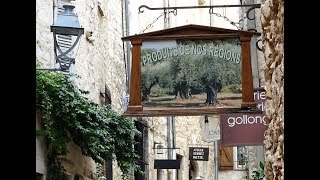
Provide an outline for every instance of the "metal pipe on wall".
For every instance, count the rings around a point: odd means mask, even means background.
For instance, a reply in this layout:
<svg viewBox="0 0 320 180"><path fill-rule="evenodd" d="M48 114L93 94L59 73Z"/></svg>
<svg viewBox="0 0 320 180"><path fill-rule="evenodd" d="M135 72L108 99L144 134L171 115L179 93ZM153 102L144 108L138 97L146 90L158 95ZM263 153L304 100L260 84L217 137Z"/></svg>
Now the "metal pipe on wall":
<svg viewBox="0 0 320 180"><path fill-rule="evenodd" d="M171 117L167 117L167 148L172 148L171 143ZM168 149L167 151L168 159L172 159L172 152L171 154L172 149Z"/></svg>
<svg viewBox="0 0 320 180"><path fill-rule="evenodd" d="M127 82L128 92L130 92L130 87L131 71L131 46L129 41L127 41L126 44L126 51L127 57L126 55L127 62L126 60L127 68ZM125 23L126 28L125 35L128 36L129 36L129 23L128 12L129 14L128 5L128 0L124 0L125 2Z"/></svg>
<svg viewBox="0 0 320 180"><path fill-rule="evenodd" d="M174 115L171 119L172 123L171 121L172 127L172 149L173 147L172 152L173 159L177 159L176 152L176 140L175 125L175 118ZM172 171L173 180L176 180L177 178L176 179L177 175L177 171L178 170L174 169Z"/></svg>
<svg viewBox="0 0 320 180"><path fill-rule="evenodd" d="M170 28L170 14L168 10L163 13L165 13L164 16L164 29ZM163 0L163 7L170 7L170 0Z"/></svg>
<svg viewBox="0 0 320 180"><path fill-rule="evenodd" d="M219 173L218 168L218 145L217 141L214 141L214 173L215 171L214 176L215 174L214 178L215 176L214 180L218 180L218 171Z"/></svg>
<svg viewBox="0 0 320 180"><path fill-rule="evenodd" d="M210 26L213 26L213 16L212 18L213 14L209 14L210 20ZM213 0L210 0L210 6L214 5L213 4Z"/></svg>
<svg viewBox="0 0 320 180"><path fill-rule="evenodd" d="M176 137L175 128L175 117L172 117L172 146L175 150L176 146L176 140L175 135Z"/></svg>
<svg viewBox="0 0 320 180"><path fill-rule="evenodd" d="M53 24L57 23L56 22L58 11L58 0L53 0ZM56 66L56 62L55 58L53 58L53 62L54 68ZM54 49L53 52L54 54Z"/></svg>
<svg viewBox="0 0 320 180"><path fill-rule="evenodd" d="M53 0L53 24L55 24L57 18L58 10L58 0Z"/></svg>

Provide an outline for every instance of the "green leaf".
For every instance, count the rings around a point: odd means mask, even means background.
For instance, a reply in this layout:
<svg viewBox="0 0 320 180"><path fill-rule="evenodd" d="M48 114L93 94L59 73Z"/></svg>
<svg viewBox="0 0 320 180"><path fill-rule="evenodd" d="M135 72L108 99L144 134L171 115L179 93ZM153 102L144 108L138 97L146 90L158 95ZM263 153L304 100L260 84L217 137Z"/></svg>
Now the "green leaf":
<svg viewBox="0 0 320 180"><path fill-rule="evenodd" d="M261 169L264 170L264 165L262 161L260 161L260 165L259 163Z"/></svg>
<svg viewBox="0 0 320 180"><path fill-rule="evenodd" d="M134 136L139 136L140 132L136 129L132 120L120 115L116 112L112 110L110 106L98 107L100 106L81 95L88 92L79 89L66 78L65 76L58 72L42 71L36 71L36 101L39 106L37 106L41 112L43 120L43 129L37 131L35 134L45 136L48 150L47 156L50 161L47 161L48 165L48 180L63 179L64 170L62 165L60 165L56 157L68 154L67 145L71 140L81 148L83 155L87 155L97 162L103 162L103 160L116 159L123 174L125 176L133 170L139 170L139 166L135 163L138 156L134 151L132 147L135 143Z"/></svg>
<svg viewBox="0 0 320 180"><path fill-rule="evenodd" d="M36 136L45 136L45 131L42 129L40 129L36 131Z"/></svg>

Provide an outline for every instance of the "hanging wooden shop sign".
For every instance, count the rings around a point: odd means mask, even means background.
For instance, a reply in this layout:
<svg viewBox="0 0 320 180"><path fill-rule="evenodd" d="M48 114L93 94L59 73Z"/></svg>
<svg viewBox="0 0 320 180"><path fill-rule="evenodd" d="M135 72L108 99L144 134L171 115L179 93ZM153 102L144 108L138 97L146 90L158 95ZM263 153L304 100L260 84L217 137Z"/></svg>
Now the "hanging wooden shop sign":
<svg viewBox="0 0 320 180"><path fill-rule="evenodd" d="M221 146L246 146L259 145L263 145L264 133L267 129L265 117L265 92L264 88L257 88L254 92L254 98L257 103L257 107L264 113L255 113L251 114L243 113L237 113L231 114L221 115L220 121L221 127Z"/></svg>
<svg viewBox="0 0 320 180"><path fill-rule="evenodd" d="M196 25L188 25L121 38L124 40L130 40L132 45L131 51L132 55L129 104L124 115L131 116L174 116L197 115L215 114L236 113L249 109L253 109L257 106L253 99L253 90L252 75L250 53L250 41L252 35L259 35L259 33L226 29Z"/></svg>

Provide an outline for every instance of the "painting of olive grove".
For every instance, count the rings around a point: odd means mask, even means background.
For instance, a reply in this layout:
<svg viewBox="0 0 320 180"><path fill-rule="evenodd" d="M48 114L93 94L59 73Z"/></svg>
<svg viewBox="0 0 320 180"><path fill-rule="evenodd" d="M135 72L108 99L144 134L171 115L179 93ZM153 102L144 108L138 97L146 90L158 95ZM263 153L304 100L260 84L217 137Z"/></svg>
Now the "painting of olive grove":
<svg viewBox="0 0 320 180"><path fill-rule="evenodd" d="M184 107L188 108L199 107L240 107L241 101L241 47L239 38L231 38L233 39L213 40L185 40L151 41L143 42L141 49L141 95L144 108L156 109L159 108L179 108Z"/></svg>

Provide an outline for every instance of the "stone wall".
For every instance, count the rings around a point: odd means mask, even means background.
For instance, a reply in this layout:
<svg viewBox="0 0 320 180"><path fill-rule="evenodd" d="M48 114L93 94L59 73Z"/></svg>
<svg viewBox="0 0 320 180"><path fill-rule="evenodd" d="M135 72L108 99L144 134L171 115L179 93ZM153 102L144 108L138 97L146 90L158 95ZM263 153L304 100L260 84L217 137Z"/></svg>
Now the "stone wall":
<svg viewBox="0 0 320 180"><path fill-rule="evenodd" d="M53 36L51 32L50 31L50 25L52 25L53 19L53 1L51 0L37 0L36 3L36 57L38 61L42 63L42 68L53 68L54 64L54 60L53 41Z"/></svg>
<svg viewBox="0 0 320 180"><path fill-rule="evenodd" d="M198 171L198 176L206 177L204 179L213 179L214 165L213 163L214 155L213 143L208 143L204 142L201 138L200 127L200 117L196 116L176 116L175 120L176 148L176 153L182 156L179 172L179 180L188 179L189 175L189 146L204 147L209 147L209 161L195 161ZM148 123L151 128L149 138L149 145L153 146L154 141L157 142L161 142L164 147L168 147L167 144L167 117L157 117L148 119ZM164 151L164 155L160 156L156 154L155 150L149 147L149 179L156 179L157 175L157 171L153 167L154 159L166 158L166 151ZM163 174L168 174L167 170L163 170Z"/></svg>
<svg viewBox="0 0 320 180"><path fill-rule="evenodd" d="M122 35L122 1L116 0L110 0L106 1L98 0L76 0L70 2L75 5L74 11L78 15L80 24L84 29L85 32L80 39L76 57L75 70L76 68L76 75L80 77L75 79L75 83L79 88L90 92L87 96L89 99L101 105L103 104L103 95L106 85L111 93L112 108L119 113L123 113L122 93L127 90L126 81L126 69L123 48ZM36 57L42 64L41 68L54 68L53 36L49 29L53 22L53 0L36 0ZM69 174L77 174L81 175L86 179L94 179L95 164L91 158L82 156L80 148L73 143L69 143L69 149L70 153L66 156L61 158L63 164ZM120 171L117 167L113 174L117 177L121 177Z"/></svg>
<svg viewBox="0 0 320 180"><path fill-rule="evenodd" d="M209 147L209 161L194 161L196 168L196 176L201 177L205 179L214 179L214 143L212 142L209 143L204 141L201 136L200 116L176 116L175 119L175 134L176 148L175 153L183 157L181 158L180 168L177 173L179 177L177 180L184 180L189 178L189 168L190 164L189 155L189 147ZM165 149L163 155L156 154L156 150L152 148L154 146L154 142L161 142L164 147L167 147L167 117L154 117L152 118L147 118L149 129L149 149L148 158L149 170L149 175L148 177L150 180L157 179L157 171L153 165L155 159L167 158L167 152ZM242 179L247 175L247 171L223 170L218 172L218 176L220 180L238 180ZM175 172L170 172L166 170L161 170L162 177L167 177L168 173L172 174Z"/></svg>
<svg viewBox="0 0 320 180"><path fill-rule="evenodd" d="M268 180L277 179L284 179L284 139L284 93L283 89L284 81L284 41L284 0L267 0L262 3L261 9L262 17L261 15L262 34L263 50L266 62L265 71L266 97L267 95L266 106L266 118L269 123L267 131L265 133L265 173Z"/></svg>
<svg viewBox="0 0 320 180"><path fill-rule="evenodd" d="M125 61L123 53L123 43L121 39L122 35L122 12L121 10L122 6L121 1L117 0L105 1L101 1L100 6L104 13L102 17L98 10L98 0L92 0L88 1L84 0L77 0L75 3L79 17L79 21L84 28L86 33L90 32L92 35L89 39L84 36L81 41L77 57L76 67L77 75L81 76L76 81L77 85L85 90L91 91L88 97L96 102L100 102L100 92L105 93L105 85L107 85L111 92L112 108L118 111L123 111L122 102L122 94L126 89L126 74Z"/></svg>

